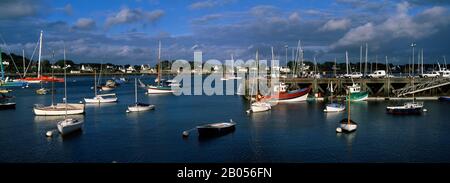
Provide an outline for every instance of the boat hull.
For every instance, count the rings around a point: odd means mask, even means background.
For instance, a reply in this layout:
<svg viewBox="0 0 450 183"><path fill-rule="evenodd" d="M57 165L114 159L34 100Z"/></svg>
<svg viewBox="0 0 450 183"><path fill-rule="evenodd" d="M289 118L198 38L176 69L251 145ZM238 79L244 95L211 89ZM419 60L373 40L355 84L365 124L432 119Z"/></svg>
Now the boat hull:
<svg viewBox="0 0 450 183"><path fill-rule="evenodd" d="M113 103L117 102L117 98L113 99L109 99L97 98L84 98L84 101L87 103Z"/></svg>
<svg viewBox="0 0 450 183"><path fill-rule="evenodd" d="M235 125L233 122L232 124L228 124L223 127L212 127L209 125L202 126L198 126L197 129L200 138L201 137L211 137L222 136L232 132L235 131Z"/></svg>
<svg viewBox="0 0 450 183"><path fill-rule="evenodd" d="M439 100L442 101L450 101L450 96L443 96L439 97Z"/></svg>
<svg viewBox="0 0 450 183"><path fill-rule="evenodd" d="M0 110L15 109L16 107L16 103L12 102L8 102L6 103L0 103Z"/></svg>
<svg viewBox="0 0 450 183"><path fill-rule="evenodd" d="M18 79L18 81L21 81L29 83L33 83L48 82L64 82L64 79L63 78L59 78L47 76L43 76L39 77L35 77L37 78L29 77L21 79Z"/></svg>
<svg viewBox="0 0 450 183"><path fill-rule="evenodd" d="M1 83L0 81L0 86L5 87L24 87L28 84L25 82L18 81L16 82L12 81L14 82L7 82Z"/></svg>
<svg viewBox="0 0 450 183"><path fill-rule="evenodd" d="M76 122L69 125L63 125L64 122L63 121L59 121L57 125L58 130L62 135L66 135L72 133L76 131L82 130L83 124L83 122L81 121Z"/></svg>
<svg viewBox="0 0 450 183"><path fill-rule="evenodd" d="M364 101L368 99L368 94L369 96L368 92L359 92L355 93L351 93L349 98L348 96L347 99L350 99L350 101Z"/></svg>
<svg viewBox="0 0 450 183"><path fill-rule="evenodd" d="M54 106L46 106L34 107L33 110L36 116L59 116L66 115L66 109L65 104L61 103ZM67 104L67 115L71 115L84 114L85 112L85 108L84 104Z"/></svg>
<svg viewBox="0 0 450 183"><path fill-rule="evenodd" d="M324 112L340 112L345 111L345 106L340 104L332 103L333 104L328 104L324 110Z"/></svg>
<svg viewBox="0 0 450 183"><path fill-rule="evenodd" d="M311 88L305 88L301 89L287 92L280 92L279 94L266 97L263 97L263 100L272 100L274 99L278 101L279 102L295 102L306 101L308 97L309 91L310 93Z"/></svg>
<svg viewBox="0 0 450 183"><path fill-rule="evenodd" d="M397 115L420 115L422 112L422 108L409 108L405 109L397 108L387 108L387 113Z"/></svg>
<svg viewBox="0 0 450 183"><path fill-rule="evenodd" d="M170 88L172 87L158 86L149 86L147 89L147 94L158 94L171 93L175 92Z"/></svg>
<svg viewBox="0 0 450 183"><path fill-rule="evenodd" d="M147 111L152 110L156 107L153 105L130 105L132 106L128 106L128 111L132 112L136 112Z"/></svg>
<svg viewBox="0 0 450 183"><path fill-rule="evenodd" d="M251 103L250 111L254 113L268 111L271 109L271 105L269 103L261 102L256 102L252 104Z"/></svg>

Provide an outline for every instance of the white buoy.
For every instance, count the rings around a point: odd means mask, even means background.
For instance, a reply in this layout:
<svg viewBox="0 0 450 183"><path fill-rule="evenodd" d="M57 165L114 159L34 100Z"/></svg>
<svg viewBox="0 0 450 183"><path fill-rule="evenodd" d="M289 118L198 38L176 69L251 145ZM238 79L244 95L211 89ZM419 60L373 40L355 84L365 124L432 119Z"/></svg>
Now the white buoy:
<svg viewBox="0 0 450 183"><path fill-rule="evenodd" d="M247 110L246 112L248 115L251 111L252 110Z"/></svg>
<svg viewBox="0 0 450 183"><path fill-rule="evenodd" d="M125 111L128 113L131 111L127 110Z"/></svg>
<svg viewBox="0 0 450 183"><path fill-rule="evenodd" d="M51 130L49 131L47 131L46 134L47 137L51 137L53 135L53 131Z"/></svg>
<svg viewBox="0 0 450 183"><path fill-rule="evenodd" d="M423 112L427 112L427 108L426 110L424 107Z"/></svg>
<svg viewBox="0 0 450 183"><path fill-rule="evenodd" d="M341 133L342 132L342 128L338 127L337 126L336 131L337 133Z"/></svg>
<svg viewBox="0 0 450 183"><path fill-rule="evenodd" d="M81 104L84 102L80 101L78 102Z"/></svg>
<svg viewBox="0 0 450 183"><path fill-rule="evenodd" d="M182 135L184 136L182 137L188 137L189 136L189 132L187 131L183 131Z"/></svg>

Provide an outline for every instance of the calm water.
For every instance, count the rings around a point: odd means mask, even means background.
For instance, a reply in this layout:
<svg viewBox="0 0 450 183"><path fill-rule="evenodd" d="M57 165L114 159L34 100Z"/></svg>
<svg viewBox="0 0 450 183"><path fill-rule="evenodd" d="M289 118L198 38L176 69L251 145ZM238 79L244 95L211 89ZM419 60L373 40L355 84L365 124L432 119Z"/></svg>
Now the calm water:
<svg viewBox="0 0 450 183"><path fill-rule="evenodd" d="M26 89L18 89L12 93L16 96L17 109L0 111L0 162L181 162L450 162L450 122L449 117L450 103L435 101L426 101L425 105L428 111L424 116L391 116L384 113L387 102L361 102L352 104L352 118L359 123L358 130L352 134L335 134L336 123L346 114L323 114L324 102L307 102L291 104L279 104L270 112L248 115L244 112L248 107L248 103L239 96L187 96L159 95L147 96L141 88L138 100L156 105L156 110L142 113L124 113L128 105L134 102L134 81L121 85L116 91L120 101L116 104L87 105L85 116L76 116L85 120L84 130L80 133L63 138L58 135L51 138L44 137L45 132L56 128L56 122L64 117L35 117L32 111L33 104L40 103L47 104L51 103L51 95L39 96L34 93L37 86ZM199 124L232 119L238 124L234 133L222 137L206 140L198 140L196 133L192 133L186 140L181 135L183 131L194 127ZM68 78L69 101L78 102L84 97L93 97L93 92L90 88L94 78L86 77ZM63 94L63 84L57 84L56 100L60 102Z"/></svg>

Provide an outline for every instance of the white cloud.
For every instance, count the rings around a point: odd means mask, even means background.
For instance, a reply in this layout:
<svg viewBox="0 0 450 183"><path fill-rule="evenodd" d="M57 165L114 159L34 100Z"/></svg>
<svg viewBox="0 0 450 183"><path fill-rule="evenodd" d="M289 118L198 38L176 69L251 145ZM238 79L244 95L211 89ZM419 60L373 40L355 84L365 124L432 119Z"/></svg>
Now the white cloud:
<svg viewBox="0 0 450 183"><path fill-rule="evenodd" d="M0 6L0 19L18 18L23 17L32 16L37 14L39 9L40 9L40 6L38 1L26 0L2 0L2 2Z"/></svg>
<svg viewBox="0 0 450 183"><path fill-rule="evenodd" d="M122 24L133 23L141 21L146 22L153 23L160 19L164 14L165 12L162 10L146 11L139 9L135 9L123 8L117 14L107 17L105 25L108 27L119 24Z"/></svg>
<svg viewBox="0 0 450 183"><path fill-rule="evenodd" d="M318 30L323 31L330 31L341 30L345 30L349 28L351 24L351 21L348 19L343 19L337 20L333 19L328 21Z"/></svg>
<svg viewBox="0 0 450 183"><path fill-rule="evenodd" d="M96 23L93 19L87 18L79 18L73 27L77 29L91 29L95 27Z"/></svg>
<svg viewBox="0 0 450 183"><path fill-rule="evenodd" d="M192 10L204 9L211 8L224 5L236 1L234 0L208 0L204 1L201 1L190 4L188 8Z"/></svg>
<svg viewBox="0 0 450 183"><path fill-rule="evenodd" d="M382 42L388 42L394 39L401 38L409 38L413 40L421 39L431 35L438 31L440 26L450 24L446 9L439 7L434 7L426 9L415 15L409 14L410 5L406 1L401 3L397 4L396 12L380 23L377 24L370 22L350 30L341 38L330 46L333 48L358 44L370 41L380 44Z"/></svg>

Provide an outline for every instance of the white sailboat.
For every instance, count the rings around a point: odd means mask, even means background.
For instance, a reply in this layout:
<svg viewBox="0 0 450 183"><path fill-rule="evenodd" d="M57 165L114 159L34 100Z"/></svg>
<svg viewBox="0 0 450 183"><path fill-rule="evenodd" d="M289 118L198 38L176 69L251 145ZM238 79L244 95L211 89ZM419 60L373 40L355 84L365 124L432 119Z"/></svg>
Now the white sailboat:
<svg viewBox="0 0 450 183"><path fill-rule="evenodd" d="M172 93L174 92L171 86L165 85L164 84L162 77L162 65L160 61L161 53L161 42L159 42L158 57L158 75L156 79L156 84L147 86L147 94L157 94Z"/></svg>
<svg viewBox="0 0 450 183"><path fill-rule="evenodd" d="M97 92L96 72L94 72L94 81L95 87L94 85L95 96L92 98L84 98L84 101L87 103L113 103L118 101L118 99L115 93L110 94L106 94L98 95Z"/></svg>
<svg viewBox="0 0 450 183"><path fill-rule="evenodd" d="M36 106L33 108L34 114L40 116L40 115L45 116L56 116L67 115L84 114L85 110L85 105L83 104L74 103L68 104L67 101L67 93L66 72L66 65L64 68L64 78L65 94L64 103L60 103L54 104L54 95L53 82L52 85L52 104L49 106L45 106L40 104L34 105ZM64 62L65 60L65 49L64 51Z"/></svg>
<svg viewBox="0 0 450 183"><path fill-rule="evenodd" d="M155 108L155 106L150 104L139 103L137 97L137 78L135 78L135 104L131 105L128 106L128 110L125 112L138 112L151 110Z"/></svg>
<svg viewBox="0 0 450 183"><path fill-rule="evenodd" d="M345 110L345 105L335 102L331 102L330 104L327 104L325 110L324 108L324 112L341 112ZM333 89L333 84L331 81L330 86L331 97L333 97L334 87Z"/></svg>
<svg viewBox="0 0 450 183"><path fill-rule="evenodd" d="M344 132L349 133L355 131L357 128L357 123L352 120L351 119L351 108L350 106L351 102L350 100L346 100L348 101L348 117L343 119L339 122L339 127L336 128L336 132L339 133Z"/></svg>
<svg viewBox="0 0 450 183"><path fill-rule="evenodd" d="M259 63L258 50L256 53L256 58L257 70L255 74L256 78L255 76L257 82L256 83L256 91L255 102L251 102L253 101L250 99L251 105L250 104L250 109L246 111L247 113L254 112L252 113L262 112L266 111L271 110L271 104L267 102L260 101L260 99L263 97L259 95L259 73L258 75L259 69ZM251 97L251 94L254 92L251 92L250 95ZM252 89L253 91L253 86Z"/></svg>
<svg viewBox="0 0 450 183"><path fill-rule="evenodd" d="M63 121L59 121L57 124L57 128L59 132L63 135L65 135L78 130L81 130L83 126L84 122L84 121L72 118L67 118L69 112L68 107L69 106L67 102L67 90L66 75L66 71L65 54L65 49L64 52L64 64L65 66L64 71L65 79L64 77L65 85L65 117ZM84 111L84 104L83 106L83 113Z"/></svg>

